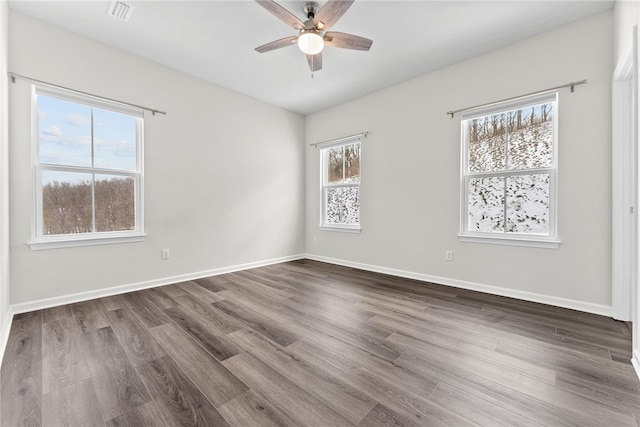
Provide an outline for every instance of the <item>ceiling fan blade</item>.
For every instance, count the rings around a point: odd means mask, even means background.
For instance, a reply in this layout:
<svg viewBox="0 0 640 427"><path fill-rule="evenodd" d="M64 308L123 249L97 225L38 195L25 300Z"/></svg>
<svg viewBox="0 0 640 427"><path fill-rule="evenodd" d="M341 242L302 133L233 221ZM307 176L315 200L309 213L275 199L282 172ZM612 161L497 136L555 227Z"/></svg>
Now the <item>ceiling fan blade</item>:
<svg viewBox="0 0 640 427"><path fill-rule="evenodd" d="M313 72L318 71L322 69L322 52L319 53L315 55L306 55L309 66L311 71Z"/></svg>
<svg viewBox="0 0 640 427"><path fill-rule="evenodd" d="M272 14L289 26L290 26L296 29L304 29L304 23L298 18L286 9L274 1L272 0L254 0Z"/></svg>
<svg viewBox="0 0 640 427"><path fill-rule="evenodd" d="M321 8L313 19L316 24L316 27L320 30L326 30L337 22L351 6L354 0L328 0L328 2Z"/></svg>
<svg viewBox="0 0 640 427"><path fill-rule="evenodd" d="M367 51L371 48L373 41L369 39L362 37L350 34L338 32L327 32L324 37L325 45L340 48Z"/></svg>
<svg viewBox="0 0 640 427"><path fill-rule="evenodd" d="M288 37L273 41L269 43L260 46L254 49L258 52L263 53L285 47L294 45L297 39L297 35Z"/></svg>

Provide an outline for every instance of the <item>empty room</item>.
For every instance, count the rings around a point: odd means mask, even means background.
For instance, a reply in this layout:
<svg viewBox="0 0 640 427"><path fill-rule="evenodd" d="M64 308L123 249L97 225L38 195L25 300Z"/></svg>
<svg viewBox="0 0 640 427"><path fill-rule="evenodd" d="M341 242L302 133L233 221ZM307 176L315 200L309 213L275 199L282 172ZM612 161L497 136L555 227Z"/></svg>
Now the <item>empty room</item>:
<svg viewBox="0 0 640 427"><path fill-rule="evenodd" d="M0 0L0 426L521 426L640 426L640 346L637 281L638 271L638 70L640 2L588 0L425 1L345 0L60 1Z"/></svg>

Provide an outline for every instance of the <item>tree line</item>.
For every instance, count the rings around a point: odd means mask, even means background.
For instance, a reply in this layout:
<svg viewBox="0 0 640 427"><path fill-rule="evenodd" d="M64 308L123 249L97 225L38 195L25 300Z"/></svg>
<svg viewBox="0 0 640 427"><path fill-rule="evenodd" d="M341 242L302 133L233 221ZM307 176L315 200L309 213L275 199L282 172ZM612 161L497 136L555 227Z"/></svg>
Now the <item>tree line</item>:
<svg viewBox="0 0 640 427"><path fill-rule="evenodd" d="M506 113L482 117L471 120L468 126L468 159L469 169L471 173L511 169L530 169L550 166L552 162L553 146L553 119L552 104L550 103L524 109L514 110Z"/></svg>
<svg viewBox="0 0 640 427"><path fill-rule="evenodd" d="M521 109L510 111L504 114L496 114L475 119L472 120L469 138L470 142L476 142L485 139L504 135L506 126L506 131L510 133L529 127L535 127L552 120L552 104L549 103L525 109Z"/></svg>
<svg viewBox="0 0 640 427"><path fill-rule="evenodd" d="M360 144L358 143L329 149L328 158L328 182L330 183L343 182L341 181L349 182L358 181L360 174Z"/></svg>
<svg viewBox="0 0 640 427"><path fill-rule="evenodd" d="M96 179L93 186L90 181L85 181L74 183L54 181L43 185L42 191L43 201L43 234L48 235L114 231L130 230L135 229L135 184L133 178L112 178L110 179Z"/></svg>

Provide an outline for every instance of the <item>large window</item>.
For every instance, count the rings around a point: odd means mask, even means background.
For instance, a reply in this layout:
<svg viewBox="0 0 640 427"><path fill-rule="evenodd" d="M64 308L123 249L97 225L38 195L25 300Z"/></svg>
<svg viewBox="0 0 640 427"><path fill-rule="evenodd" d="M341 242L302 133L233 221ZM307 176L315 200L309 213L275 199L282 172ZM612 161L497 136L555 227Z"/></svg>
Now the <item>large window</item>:
<svg viewBox="0 0 640 427"><path fill-rule="evenodd" d="M523 99L471 112L462 116L462 199L461 236L463 240L479 240L517 244L557 247L556 206L555 194L557 159L557 93Z"/></svg>
<svg viewBox="0 0 640 427"><path fill-rule="evenodd" d="M143 234L142 203L142 138L143 116L140 110L69 91L34 85L33 94L34 143L33 147L35 204L33 241L30 246L35 249L82 244L108 243L142 239Z"/></svg>
<svg viewBox="0 0 640 427"><path fill-rule="evenodd" d="M360 194L361 146L360 139L345 141L337 144L321 147L321 227L352 231L360 231Z"/></svg>

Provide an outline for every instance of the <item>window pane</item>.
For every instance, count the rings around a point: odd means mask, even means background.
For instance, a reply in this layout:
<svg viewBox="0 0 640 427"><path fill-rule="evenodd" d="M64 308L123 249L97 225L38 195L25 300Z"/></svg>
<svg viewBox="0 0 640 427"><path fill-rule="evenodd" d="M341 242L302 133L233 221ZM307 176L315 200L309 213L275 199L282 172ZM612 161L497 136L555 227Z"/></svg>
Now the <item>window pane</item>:
<svg viewBox="0 0 640 427"><path fill-rule="evenodd" d="M91 184L91 174L66 172L42 171L43 235L86 233L92 231L92 207Z"/></svg>
<svg viewBox="0 0 640 427"><path fill-rule="evenodd" d="M498 177L469 179L468 194L468 221L469 231L496 232L504 232L504 178Z"/></svg>
<svg viewBox="0 0 640 427"><path fill-rule="evenodd" d="M538 174L534 175L525 175L509 177L507 181L507 232L514 233L549 234L549 186L550 178L549 174Z"/></svg>
<svg viewBox="0 0 640 427"><path fill-rule="evenodd" d="M326 224L337 224L354 225L359 223L359 187L340 187L338 188L328 188L326 191L326 207L327 205L326 220Z"/></svg>
<svg viewBox="0 0 640 427"><path fill-rule="evenodd" d="M467 121L468 129L468 168L471 173L504 170L505 166L506 150L504 114L496 114Z"/></svg>
<svg viewBox="0 0 640 427"><path fill-rule="evenodd" d="M508 120L509 169L526 169L551 167L553 163L553 118L552 103L548 103L511 111L507 114Z"/></svg>
<svg viewBox="0 0 640 427"><path fill-rule="evenodd" d="M46 164L91 167L91 107L43 95L38 95L38 130L39 160L41 164Z"/></svg>
<svg viewBox="0 0 640 427"><path fill-rule="evenodd" d="M328 149L327 156L327 183L333 184L343 182L344 178L344 146L337 147Z"/></svg>
<svg viewBox="0 0 640 427"><path fill-rule="evenodd" d="M326 158L326 168L327 184L335 184L356 183L360 183L360 142L353 144L337 147L327 149Z"/></svg>
<svg viewBox="0 0 640 427"><path fill-rule="evenodd" d="M136 117L102 109L94 108L93 112L94 116L94 166L98 168L105 168L132 171L136 171L136 138L137 134L136 127L137 121Z"/></svg>
<svg viewBox="0 0 640 427"><path fill-rule="evenodd" d="M344 147L345 167L344 165L345 174L344 183L360 183L360 143L356 144L348 145Z"/></svg>
<svg viewBox="0 0 640 427"><path fill-rule="evenodd" d="M112 231L135 230L135 183L134 178L104 175L96 175L95 187L96 223L96 231L101 232Z"/></svg>

